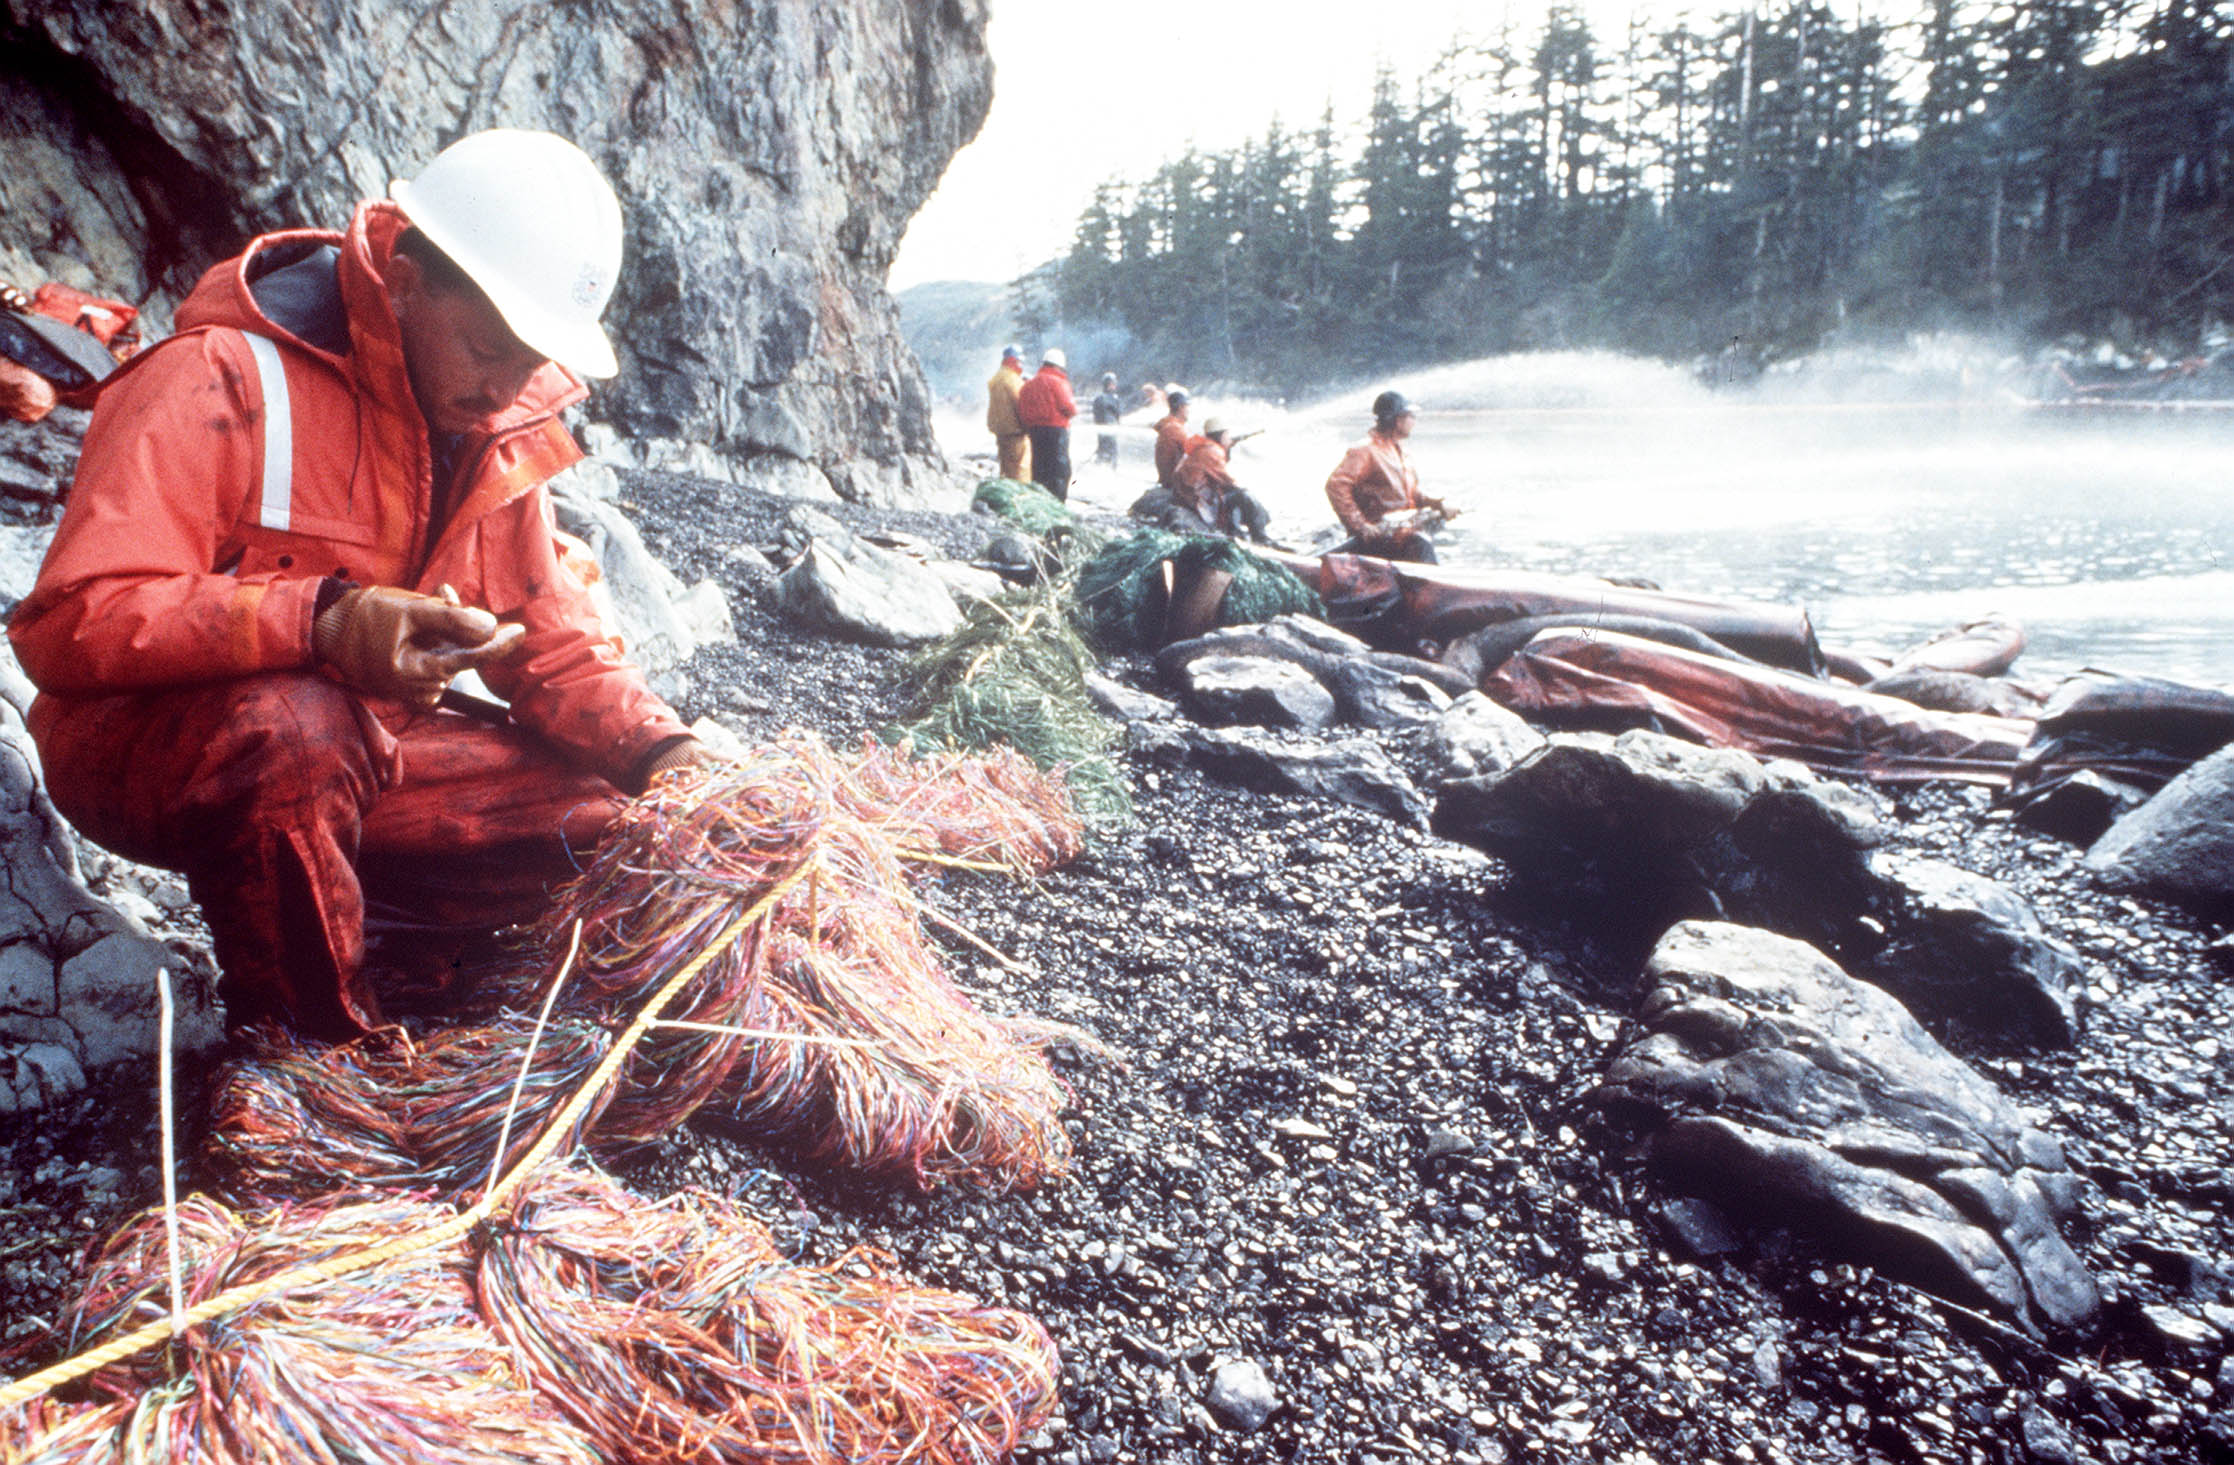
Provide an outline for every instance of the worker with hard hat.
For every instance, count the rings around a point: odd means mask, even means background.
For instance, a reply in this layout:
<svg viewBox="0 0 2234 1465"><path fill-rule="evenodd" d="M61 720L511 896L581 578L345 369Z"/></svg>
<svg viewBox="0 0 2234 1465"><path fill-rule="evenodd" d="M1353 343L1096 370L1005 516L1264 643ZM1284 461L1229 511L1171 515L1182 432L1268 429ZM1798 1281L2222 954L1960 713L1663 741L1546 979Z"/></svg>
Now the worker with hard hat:
<svg viewBox="0 0 2234 1465"><path fill-rule="evenodd" d="M1213 416L1205 421L1201 435L1192 439L1176 472L1171 497L1172 505L1213 532L1265 541L1270 515L1251 493L1239 486L1231 473L1228 454L1235 439L1221 419ZM1200 532L1182 519L1186 532Z"/></svg>
<svg viewBox="0 0 2234 1465"><path fill-rule="evenodd" d="M1020 348L1011 344L1004 349L999 366L988 382L987 428L996 438L999 477L1020 482L1029 480L1031 475L1030 441L1018 411L1018 398L1025 381Z"/></svg>
<svg viewBox="0 0 2234 1465"><path fill-rule="evenodd" d="M1184 388L1175 383L1167 386L1163 393L1168 414L1156 424L1153 454L1158 487L1169 492L1177 487L1177 471L1185 455L1191 436L1187 424L1190 395Z"/></svg>
<svg viewBox="0 0 2234 1465"><path fill-rule="evenodd" d="M1417 419L1413 405L1401 392L1381 391L1372 404L1374 426L1363 441L1349 449L1325 483L1326 495L1349 539L1333 551L1436 564L1438 556L1427 532L1455 514L1442 501L1420 494L1418 477L1403 447Z"/></svg>
<svg viewBox="0 0 2234 1465"><path fill-rule="evenodd" d="M1066 355L1060 348L1050 347L1043 352L1038 372L1019 390L1016 409L1030 439L1032 480L1045 488L1059 500L1066 500L1071 476L1069 449L1069 425L1078 410L1069 385Z"/></svg>
<svg viewBox="0 0 2234 1465"><path fill-rule="evenodd" d="M183 872L211 927L230 1025L280 1020L315 1038L348 1039L384 1020L366 971L366 932L482 932L534 916L630 792L709 755L603 631L589 597L587 550L555 532L545 482L583 457L558 415L617 364L599 321L622 264L620 203L587 155L551 133L492 129L457 141L384 199L362 203L345 233L295 230L264 236L206 273L176 313L177 332L109 377L95 406L65 513L34 588L12 616L9 637L40 694L28 713L55 805L86 835L128 857ZM493 721L440 708L450 678L470 668L509 703L509 717Z"/></svg>

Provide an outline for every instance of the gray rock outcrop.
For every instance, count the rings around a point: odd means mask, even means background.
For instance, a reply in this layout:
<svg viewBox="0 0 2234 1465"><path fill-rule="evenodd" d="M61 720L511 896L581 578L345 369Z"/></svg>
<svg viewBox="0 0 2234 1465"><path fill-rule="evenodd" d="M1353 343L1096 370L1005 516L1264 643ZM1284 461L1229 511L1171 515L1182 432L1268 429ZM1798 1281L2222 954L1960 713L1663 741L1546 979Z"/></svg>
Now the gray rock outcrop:
<svg viewBox="0 0 2234 1465"><path fill-rule="evenodd" d="M1155 659L1159 676L1171 684L1185 685L1192 665L1208 658L1247 658L1287 662L1308 674L1331 695L1340 721L1351 725L1372 728L1404 728L1425 725L1440 717L1454 696L1467 691L1467 684L1444 667L1417 658L1375 651L1353 636L1306 616L1288 614L1263 624L1224 628L1164 648Z"/></svg>
<svg viewBox="0 0 2234 1465"><path fill-rule="evenodd" d="M1200 721L1215 725L1240 724L1314 731L1329 726L1336 717L1335 699L1309 672L1289 662L1265 657L1212 655L1195 658L1180 669L1179 682L1187 708Z"/></svg>
<svg viewBox="0 0 2234 1465"><path fill-rule="evenodd" d="M548 128L573 138L600 163L621 194L628 221L626 266L607 320L622 361L621 375L594 395L590 411L642 448L642 460L790 492L831 492L859 501L916 501L947 486L922 380L883 282L906 225L953 155L980 127L992 95L985 0L912 0L884 6L793 0L742 6L692 0L654 9L605 0L558 6L507 0L453 0L434 6L96 3L92 0L12 0L0 14L0 275L30 286L48 277L145 304L152 333L202 268L257 231L310 224L332 227L460 135L492 124Z"/></svg>
<svg viewBox="0 0 2234 1465"><path fill-rule="evenodd" d="M2230 745L2189 767L2136 809L2117 820L2088 850L2084 864L2097 882L2110 889L2154 895L2188 905L2209 916L2234 915L2234 745Z"/></svg>
<svg viewBox="0 0 2234 1465"><path fill-rule="evenodd" d="M720 586L709 580L688 588L650 552L636 528L617 507L562 480L553 484L552 502L560 529L585 542L598 562L601 578L592 591L608 633L619 637L632 661L654 677L686 661L702 645L734 642L735 632Z"/></svg>
<svg viewBox="0 0 2234 1465"><path fill-rule="evenodd" d="M1249 728L1190 728L1171 735L1175 748L1208 773L1248 788L1329 798L1377 812L1416 829L1427 827L1429 808L1426 800L1374 739L1354 738L1327 743ZM1154 724L1136 724L1136 731Z"/></svg>
<svg viewBox="0 0 2234 1465"><path fill-rule="evenodd" d="M1848 976L1813 948L1767 932L1717 923L1685 923L1666 933L1647 965L1648 994L1637 1031L1612 1057L1594 1101L1620 1122L1643 1128L1653 1169L1678 1189L1707 1197L1733 1215L1765 1218L1807 1233L1836 1254L1865 1262L1965 1305L1988 1308L2021 1324L2082 1328L2101 1305L2096 1285L2057 1229L2075 1208L2082 1188L2054 1138L2031 1126L1992 1086L1923 1031L1893 997Z"/></svg>
<svg viewBox="0 0 2234 1465"><path fill-rule="evenodd" d="M926 565L863 540L824 513L798 506L788 512L782 530L785 552L794 560L777 581L777 601L789 615L834 634L871 644L900 647L926 644L958 630L962 617L944 582Z"/></svg>
<svg viewBox="0 0 2234 1465"><path fill-rule="evenodd" d="M1477 690L1458 697L1438 718L1430 732L1425 749L1428 766L1438 783L1502 773L1545 745L1545 737L1522 718Z"/></svg>
<svg viewBox="0 0 2234 1465"><path fill-rule="evenodd" d="M121 1063L148 1060L158 1049L158 970L170 971L176 1015L175 1046L180 1054L210 1051L221 1037L208 977L154 938L138 920L95 896L81 879L72 836L42 790L35 753L13 701L0 700L0 865L7 877L0 895L0 1114L38 1110L84 1089L89 1073Z"/></svg>
<svg viewBox="0 0 2234 1465"><path fill-rule="evenodd" d="M2076 950L2049 934L2028 902L2001 883L1937 860L1879 857L1870 866L1884 883L1879 905L1888 934L1885 946L1856 965L1855 972L1900 997L1915 1012L1954 1017L1974 1027L2024 1037L2041 1046L2069 1046L2080 1032L2075 1000L2084 980L2084 967Z"/></svg>

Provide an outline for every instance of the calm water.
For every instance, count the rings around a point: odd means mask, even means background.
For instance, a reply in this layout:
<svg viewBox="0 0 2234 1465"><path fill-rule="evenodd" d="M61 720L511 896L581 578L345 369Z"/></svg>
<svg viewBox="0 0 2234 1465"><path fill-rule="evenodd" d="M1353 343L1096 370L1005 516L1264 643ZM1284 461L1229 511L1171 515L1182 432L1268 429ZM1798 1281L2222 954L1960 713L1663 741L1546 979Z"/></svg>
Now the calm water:
<svg viewBox="0 0 2234 1465"><path fill-rule="evenodd" d="M1643 575L1674 591L1805 604L1824 642L1885 655L1966 620L1997 612L2020 620L2031 639L2016 674L2048 679L2086 666L2234 687L2234 419L2184 417L2056 418L1986 399L1969 405L1775 402L1710 396L1666 368L1608 358L1558 357L1472 363L1408 380L1422 411L1411 449L1427 486L1465 512L1441 537L1445 561L1570 573ZM1330 522L1320 485L1344 443L1357 435L1369 391L1295 409L1238 401L1207 404L1239 429L1268 429L1236 453L1236 475L1266 497L1279 535L1299 543ZM1076 496L1121 509L1147 473L1146 433L1128 431L1120 472L1085 473ZM960 420L944 434L950 450L980 446ZM1076 433L1074 457L1091 458L1090 427Z"/></svg>

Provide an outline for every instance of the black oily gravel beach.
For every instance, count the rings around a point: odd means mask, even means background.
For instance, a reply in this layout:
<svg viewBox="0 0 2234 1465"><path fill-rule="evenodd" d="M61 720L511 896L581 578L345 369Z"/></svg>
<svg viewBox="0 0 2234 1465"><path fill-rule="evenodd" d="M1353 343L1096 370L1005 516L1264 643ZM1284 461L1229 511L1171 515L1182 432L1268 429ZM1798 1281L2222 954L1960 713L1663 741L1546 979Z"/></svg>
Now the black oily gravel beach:
<svg viewBox="0 0 2234 1465"><path fill-rule="evenodd" d="M2088 888L2073 849L1990 816L1982 793L1945 787L1875 798L1901 843L2010 883L2089 963L2084 1037L2064 1053L1981 1051L1958 1031L1939 1034L2064 1143L2093 1188L2072 1241L2111 1299L2096 1335L2037 1342L1768 1229L1695 1256L1669 1221L1687 1202L1659 1191L1584 1103L1637 995L1642 947L1616 924L1529 910L1494 859L1342 805L1241 790L1133 758L1139 824L1034 885L951 872L928 887L932 903L1008 958L949 942L952 975L989 1010L1056 1017L1108 1042L1116 1064L1059 1050L1077 1155L1072 1176L1028 1195L923 1194L799 1169L703 1120L617 1168L647 1195L690 1183L751 1200L802 1259L827 1260L860 1243L889 1250L913 1278L1032 1312L1064 1354L1062 1409L1024 1451L1030 1461L1716 1461L2186 1462L2234 1459L2233 1299L2225 941L2183 915ZM905 656L794 631L759 603L737 545L773 545L782 502L699 480L626 474L622 498L653 549L686 580L713 577L727 588L740 642L700 653L677 700L756 739L796 725L848 742L894 718L906 701ZM150 1100L130 1090L11 1131L0 1189L0 1265L17 1372L64 1350L43 1328L67 1297L81 1245L157 1195ZM972 558L995 527L973 517L818 506L859 529L899 530ZM1259 1369L1269 1417L1245 1432L1212 1411L1213 1391ZM2203 1318L2211 1339L2166 1332L2149 1308ZM1121 658L1112 673L1147 686L1145 662Z"/></svg>

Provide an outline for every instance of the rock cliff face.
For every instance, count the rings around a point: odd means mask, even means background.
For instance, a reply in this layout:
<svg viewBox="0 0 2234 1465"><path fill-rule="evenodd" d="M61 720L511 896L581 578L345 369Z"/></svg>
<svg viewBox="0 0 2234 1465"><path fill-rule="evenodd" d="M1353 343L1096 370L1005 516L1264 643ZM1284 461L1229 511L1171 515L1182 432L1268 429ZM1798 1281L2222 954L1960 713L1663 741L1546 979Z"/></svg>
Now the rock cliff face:
<svg viewBox="0 0 2234 1465"><path fill-rule="evenodd" d="M0 178L0 272L25 284L52 277L148 303L156 327L199 269L257 231L308 224L332 226L460 135L492 124L550 128L579 142L615 181L629 216L628 261L608 322L618 341L623 373L594 396L590 412L613 431L590 436L615 454L786 491L876 501L916 499L943 482L921 372L903 344L884 278L907 221L982 121L991 97L986 0L422 0L308 0L281 6L243 0L0 0L0 145L12 161Z"/></svg>

